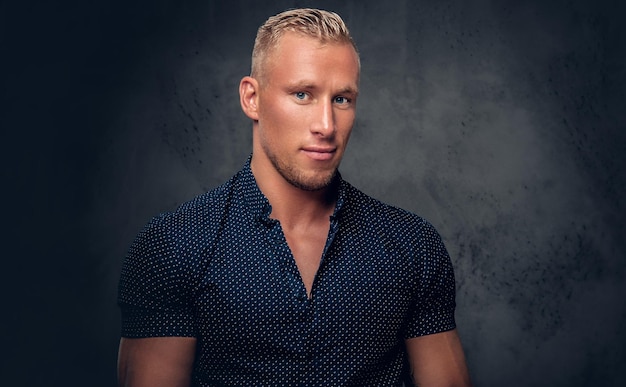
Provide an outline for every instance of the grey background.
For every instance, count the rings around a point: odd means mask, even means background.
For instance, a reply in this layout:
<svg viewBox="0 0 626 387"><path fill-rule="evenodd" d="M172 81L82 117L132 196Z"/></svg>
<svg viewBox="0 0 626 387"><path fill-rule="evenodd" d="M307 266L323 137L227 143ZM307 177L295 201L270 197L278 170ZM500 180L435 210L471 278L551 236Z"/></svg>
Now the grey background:
<svg viewBox="0 0 626 387"><path fill-rule="evenodd" d="M14 386L113 386L120 318L115 301L120 264L131 240L149 218L221 183L243 165L251 146L251 127L238 107L237 84L247 72L255 30L265 18L289 7L313 5L338 11L348 23L362 54L362 79L357 122L341 169L345 178L372 196L420 214L436 226L450 251L456 269L458 293L457 321L476 386L626 386L625 223L624 202L626 146L624 103L625 92L626 28L622 26L625 7L619 1L319 1L160 1L122 1L0 2L2 171L3 175L2 287L4 298L1 323L2 353L0 384Z"/></svg>

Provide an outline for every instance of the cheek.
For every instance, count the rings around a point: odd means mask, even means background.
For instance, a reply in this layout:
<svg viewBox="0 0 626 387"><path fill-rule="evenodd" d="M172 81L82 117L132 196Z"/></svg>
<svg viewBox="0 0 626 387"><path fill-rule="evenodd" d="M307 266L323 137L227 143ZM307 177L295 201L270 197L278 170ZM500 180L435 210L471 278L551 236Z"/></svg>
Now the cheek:
<svg viewBox="0 0 626 387"><path fill-rule="evenodd" d="M292 104L279 104L279 106L273 106L268 118L271 120L274 132L275 130L280 135L287 136L295 129L308 121L306 114L303 114L302 110Z"/></svg>
<svg viewBox="0 0 626 387"><path fill-rule="evenodd" d="M355 121L355 117L354 110L350 112L343 112L337 116L337 128L338 132L343 133L346 139L350 136L351 131Z"/></svg>
<svg viewBox="0 0 626 387"><path fill-rule="evenodd" d="M289 104L281 97L276 95L276 93L269 93L266 95L264 94L260 99L260 108L259 114L265 121L274 123L274 124L282 122L287 117Z"/></svg>

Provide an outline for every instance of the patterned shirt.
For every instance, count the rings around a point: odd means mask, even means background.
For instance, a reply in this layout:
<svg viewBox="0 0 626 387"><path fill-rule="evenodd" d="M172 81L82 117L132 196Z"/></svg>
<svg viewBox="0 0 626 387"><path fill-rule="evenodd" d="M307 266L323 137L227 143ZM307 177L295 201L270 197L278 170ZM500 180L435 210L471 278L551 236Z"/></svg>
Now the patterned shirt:
<svg viewBox="0 0 626 387"><path fill-rule="evenodd" d="M132 338L176 336L197 338L197 350L192 379L195 386L401 386L407 370L404 340L410 338L454 329L455 288L453 272L449 256L438 234L430 224L414 214L382 203L362 193L338 176L337 200L321 262L309 298L279 222L269 217L271 206L256 184L248 161L243 169L223 185L184 204L175 211L155 217L139 234L130 249L122 269L118 300L122 313L122 336Z"/></svg>

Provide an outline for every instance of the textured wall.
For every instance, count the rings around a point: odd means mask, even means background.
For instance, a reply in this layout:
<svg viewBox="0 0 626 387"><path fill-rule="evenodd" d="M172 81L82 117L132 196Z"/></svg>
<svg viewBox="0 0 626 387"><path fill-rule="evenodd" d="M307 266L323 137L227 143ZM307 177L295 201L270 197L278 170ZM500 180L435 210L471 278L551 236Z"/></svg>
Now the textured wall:
<svg viewBox="0 0 626 387"><path fill-rule="evenodd" d="M455 263L458 287L457 319L476 386L616 386L625 384L626 346L626 254L624 208L626 132L623 109L626 86L626 29L621 25L625 7L616 1L387 1L256 1L253 6L244 1L160 1L120 2L0 3L0 37L3 49L1 105L3 188L6 206L3 256L5 303L2 325L4 354L0 384L32 386L108 386L114 383L119 320L115 297L121 259L136 233L150 217L222 182L242 166L251 148L250 126L238 107L237 84L248 69L255 28L268 16L290 7L311 5L336 10L347 20L360 49L363 68L358 118L341 172L347 179L370 195L420 214L441 232Z"/></svg>

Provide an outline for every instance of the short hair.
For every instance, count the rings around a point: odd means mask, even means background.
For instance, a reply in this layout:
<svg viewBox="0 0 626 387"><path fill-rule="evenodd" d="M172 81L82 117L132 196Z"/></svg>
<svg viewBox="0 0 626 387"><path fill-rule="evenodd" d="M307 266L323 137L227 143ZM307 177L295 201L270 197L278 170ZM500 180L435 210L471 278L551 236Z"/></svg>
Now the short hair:
<svg viewBox="0 0 626 387"><path fill-rule="evenodd" d="M278 46L281 37L287 32L294 32L317 39L323 44L329 43L349 44L354 48L358 58L358 51L346 25L340 16L333 12L317 9L304 8L288 10L271 17L258 29L252 54L251 76L256 77L262 76L264 64L269 53Z"/></svg>

